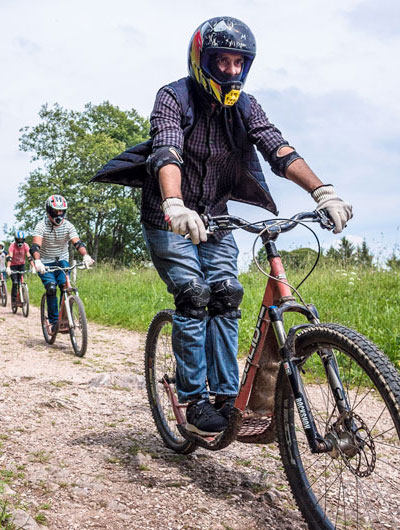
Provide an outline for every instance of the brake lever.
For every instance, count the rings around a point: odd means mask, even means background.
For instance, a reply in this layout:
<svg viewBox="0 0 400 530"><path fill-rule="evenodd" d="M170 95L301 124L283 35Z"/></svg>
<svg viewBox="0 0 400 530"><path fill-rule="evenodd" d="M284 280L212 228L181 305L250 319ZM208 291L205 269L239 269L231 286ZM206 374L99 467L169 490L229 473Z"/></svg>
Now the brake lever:
<svg viewBox="0 0 400 530"><path fill-rule="evenodd" d="M325 209L321 209L319 210L315 210L315 212L318 216L320 225L322 229L333 230L335 227L334 223L331 220L326 210Z"/></svg>

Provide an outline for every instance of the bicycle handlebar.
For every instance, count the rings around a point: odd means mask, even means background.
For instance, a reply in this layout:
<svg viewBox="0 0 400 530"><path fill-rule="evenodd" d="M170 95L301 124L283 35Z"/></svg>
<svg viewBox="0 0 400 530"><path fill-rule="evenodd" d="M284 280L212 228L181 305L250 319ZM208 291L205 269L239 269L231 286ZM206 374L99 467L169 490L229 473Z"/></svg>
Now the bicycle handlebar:
<svg viewBox="0 0 400 530"><path fill-rule="evenodd" d="M229 215L213 216L209 216L205 215L201 216L207 230L211 234L221 230L232 230L241 228L251 233L258 234L262 233L267 238L275 238L281 233L288 232L297 226L300 222L307 221L318 222L323 229L333 230L334 226L330 219L324 210L317 210L310 212L301 212L288 219L273 219L260 221L252 223L238 217Z"/></svg>
<svg viewBox="0 0 400 530"><path fill-rule="evenodd" d="M16 274L21 274L19 275L31 273L31 270L17 271L11 270L11 275Z"/></svg>
<svg viewBox="0 0 400 530"><path fill-rule="evenodd" d="M47 267L46 265L46 272L53 272L57 270L66 271L70 271L76 268L81 269L87 269L87 267L82 263L78 263L80 264L75 264L69 267L61 267L55 266Z"/></svg>

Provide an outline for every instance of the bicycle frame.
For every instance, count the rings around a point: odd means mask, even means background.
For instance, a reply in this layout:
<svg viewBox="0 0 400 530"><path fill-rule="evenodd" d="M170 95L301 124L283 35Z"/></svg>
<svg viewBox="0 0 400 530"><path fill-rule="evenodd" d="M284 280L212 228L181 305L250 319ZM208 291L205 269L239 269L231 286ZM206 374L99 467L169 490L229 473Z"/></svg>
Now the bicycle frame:
<svg viewBox="0 0 400 530"><path fill-rule="evenodd" d="M316 308L311 304L304 305L296 302L288 285L284 267L273 240L277 237L271 232L266 231L261 235L270 267L270 272L249 351L242 376L239 392L234 406L241 414L245 411L249 401L259 364L270 327L272 327L277 343L280 356L291 386L294 400L312 453L322 453L332 451L333 447L332 442L324 438L317 430L314 420L297 366L293 360L296 333L305 327L319 323L319 317ZM336 405L340 413L350 410L349 404L345 398L346 394L339 376L336 360L332 351L325 349L319 352L329 383L332 389ZM283 315L287 312L296 312L302 314L308 320L308 324L304 324L292 327L287 335L284 328ZM170 398L176 417L178 425L182 426L185 421L181 408L186 406L178 404L171 390L169 382L164 379L164 386ZM351 427L354 431L358 428L351 420Z"/></svg>
<svg viewBox="0 0 400 530"><path fill-rule="evenodd" d="M70 275L66 274L66 281L61 294L61 300L59 314L59 319L60 329L62 324L65 319L65 314L68 322L69 329L74 327L74 322L71 313L70 305L68 302L71 291L78 296L78 288L72 287L69 276Z"/></svg>
<svg viewBox="0 0 400 530"><path fill-rule="evenodd" d="M291 386L295 402L311 451L317 453L328 452L332 450L332 444L318 433L297 366L292 359L294 352L294 343L297 332L306 326L319 323L319 317L316 308L311 304L305 306L296 302L287 283L285 271L279 254L273 241L266 240L264 244L270 268L270 272L257 322L242 377L239 393L235 402L235 407L243 412L248 403L261 356L270 326L272 326L277 342L282 362ZM342 383L340 379L335 357L331 351L324 350L319 353L329 382L332 389L339 412L343 412L350 409ZM297 312L303 314L310 324L295 326L286 334L283 322L283 316L285 312Z"/></svg>
<svg viewBox="0 0 400 530"><path fill-rule="evenodd" d="M58 321L60 326L59 331L67 331L74 328L74 321L71 313L70 304L66 302L68 302L70 295L70 293L74 293L75 295L79 296L77 287L72 286L69 274L66 272L74 270L77 268L82 268L82 266L75 264L71 267L64 268L60 267L53 267L47 268L47 271L53 271L60 270L64 271L66 279L65 283L62 289L61 296L59 312ZM62 324L66 319L68 323L68 328L62 329Z"/></svg>

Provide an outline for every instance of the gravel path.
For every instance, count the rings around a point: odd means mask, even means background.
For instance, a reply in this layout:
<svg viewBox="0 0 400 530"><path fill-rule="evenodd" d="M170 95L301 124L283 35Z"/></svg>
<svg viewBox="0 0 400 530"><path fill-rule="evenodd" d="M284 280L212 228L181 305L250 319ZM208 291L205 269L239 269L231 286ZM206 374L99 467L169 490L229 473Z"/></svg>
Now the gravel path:
<svg viewBox="0 0 400 530"><path fill-rule="evenodd" d="M1 374L0 397L0 479L4 484L0 499L8 501L16 526L28 529L138 529L209 530L306 529L295 507L282 472L276 447L235 443L225 450L215 453L200 449L190 456L177 455L164 447L157 433L148 408L143 372L143 335L89 323L89 349L82 360L73 355L68 335L58 336L55 345L46 345L41 332L39 310L33 307L28 319L12 314L9 307L0 309L0 360Z"/></svg>

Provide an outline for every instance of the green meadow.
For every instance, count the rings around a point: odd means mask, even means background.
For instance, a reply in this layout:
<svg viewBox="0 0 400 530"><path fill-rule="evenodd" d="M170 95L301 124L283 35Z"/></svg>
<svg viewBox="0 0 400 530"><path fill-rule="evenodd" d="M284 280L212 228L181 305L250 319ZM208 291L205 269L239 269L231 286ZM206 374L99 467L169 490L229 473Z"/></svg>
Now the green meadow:
<svg viewBox="0 0 400 530"><path fill-rule="evenodd" d="M340 269L334 266L322 264L299 290L306 303L316 304L322 321L339 323L359 331L379 346L400 369L400 273L374 269L356 268ZM115 269L110 266L100 266L89 271L78 271L78 283L80 295L84 302L88 319L101 324L120 327L141 332L145 332L154 314L162 308L173 308L173 300L153 268ZM240 322L239 352L241 356L247 353L259 310L267 279L259 271L240 274L240 280L246 291L241 307L243 316ZM30 275L29 282L31 301L38 306L44 290L39 278ZM288 271L288 279L294 286L302 279L301 273ZM287 317L289 324L300 323L301 317L291 314Z"/></svg>

